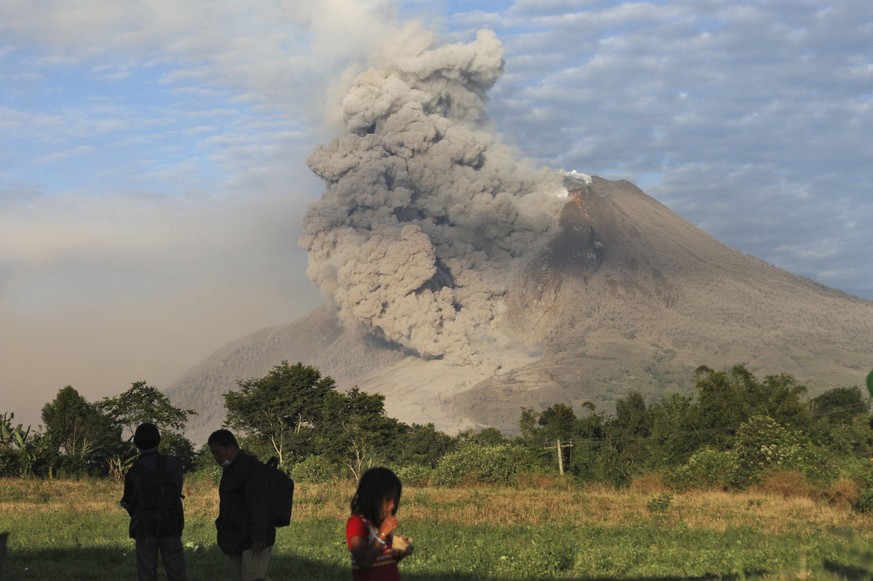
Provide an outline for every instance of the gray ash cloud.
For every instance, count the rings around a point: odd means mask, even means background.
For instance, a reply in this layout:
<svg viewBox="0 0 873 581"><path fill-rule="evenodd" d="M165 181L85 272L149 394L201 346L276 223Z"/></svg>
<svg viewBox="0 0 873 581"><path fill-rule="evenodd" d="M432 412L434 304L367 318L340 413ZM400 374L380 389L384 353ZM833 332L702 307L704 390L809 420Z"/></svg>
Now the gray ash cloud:
<svg viewBox="0 0 873 581"><path fill-rule="evenodd" d="M325 181L326 191L306 216L300 244L309 254L308 275L337 307L342 320L423 356L477 364L488 363L487 345L500 340L496 330L507 283L524 262L539 253L557 231L557 217L566 194L559 173L534 166L498 140L486 117L486 95L503 71L503 45L493 32L483 29L472 42L437 46L425 43L420 35L358 76L343 100L344 131L328 145L317 147L308 160L311 170Z"/></svg>

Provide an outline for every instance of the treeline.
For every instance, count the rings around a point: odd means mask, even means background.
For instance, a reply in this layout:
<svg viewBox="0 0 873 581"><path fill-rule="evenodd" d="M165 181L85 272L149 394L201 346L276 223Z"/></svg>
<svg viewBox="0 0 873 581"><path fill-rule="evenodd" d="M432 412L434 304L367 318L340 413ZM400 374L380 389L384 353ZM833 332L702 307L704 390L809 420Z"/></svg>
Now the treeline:
<svg viewBox="0 0 873 581"><path fill-rule="evenodd" d="M703 488L744 489L774 474L793 474L797 485L823 490L839 484L859 509L873 508L873 433L869 400L858 387L835 387L813 398L791 375L772 375L760 379L740 365L720 372L704 366L697 369L689 395L674 394L648 404L638 391L616 401L614 413L604 413L588 402L576 408L558 403L544 410L521 409L518 435L510 437L492 428L450 436L429 425L407 424L386 415L383 396L354 389L339 392L334 380L310 365L281 363L263 377L240 381L237 390L225 394L226 425L243 437L244 446L263 458L273 456L302 483L356 477L369 466L377 464L392 466L404 481L415 484L451 485L466 482L514 484L522 475L563 473L568 480L624 486L643 475L654 475L674 489ZM179 410L158 390L139 381L123 394L90 404L69 385L42 409L43 432L13 426L11 414L1 415L0 475L49 477L90 475L119 477L136 454L129 437L142 420L156 423L164 435L162 450L178 456L189 471L213 466L207 450L196 451L183 434L192 410Z"/></svg>

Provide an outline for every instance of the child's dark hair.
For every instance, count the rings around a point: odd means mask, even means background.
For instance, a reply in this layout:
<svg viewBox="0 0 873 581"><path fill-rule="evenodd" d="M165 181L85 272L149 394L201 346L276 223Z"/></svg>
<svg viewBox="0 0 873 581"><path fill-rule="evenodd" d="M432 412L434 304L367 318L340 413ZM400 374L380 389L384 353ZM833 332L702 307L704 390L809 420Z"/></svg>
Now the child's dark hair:
<svg viewBox="0 0 873 581"><path fill-rule="evenodd" d="M381 524L381 511L382 503L386 496L396 491L397 499L394 508L393 514L396 514L400 499L402 488L402 484L394 472L387 468L381 467L375 467L366 471L362 476L357 489L351 501L351 512L365 518L375 525Z"/></svg>

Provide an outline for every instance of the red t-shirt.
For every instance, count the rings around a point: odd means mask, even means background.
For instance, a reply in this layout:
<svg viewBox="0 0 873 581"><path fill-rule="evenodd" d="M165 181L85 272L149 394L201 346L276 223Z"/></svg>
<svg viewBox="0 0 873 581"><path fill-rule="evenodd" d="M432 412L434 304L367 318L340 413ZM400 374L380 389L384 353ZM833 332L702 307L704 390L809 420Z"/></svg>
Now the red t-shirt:
<svg viewBox="0 0 873 581"><path fill-rule="evenodd" d="M385 545L374 563L366 568L361 568L352 554L352 581L399 581L400 577L397 562L391 551L393 535L389 535ZM368 544L372 545L378 531L371 524L368 520L358 515L353 515L347 520L346 533L347 545L351 551L351 539L355 537L362 537Z"/></svg>

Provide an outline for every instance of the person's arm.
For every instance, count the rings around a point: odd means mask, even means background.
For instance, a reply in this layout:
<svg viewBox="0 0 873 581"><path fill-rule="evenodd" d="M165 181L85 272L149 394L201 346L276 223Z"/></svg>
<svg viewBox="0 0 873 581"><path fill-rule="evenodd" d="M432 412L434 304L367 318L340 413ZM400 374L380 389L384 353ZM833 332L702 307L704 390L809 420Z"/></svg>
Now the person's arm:
<svg viewBox="0 0 873 581"><path fill-rule="evenodd" d="M367 568L372 565L384 550L389 536L397 527L397 520L395 516L390 516L381 523L377 534L377 538L370 538L369 531L365 526L362 530L353 532L348 541L348 546L354 557L356 563L362 568Z"/></svg>

